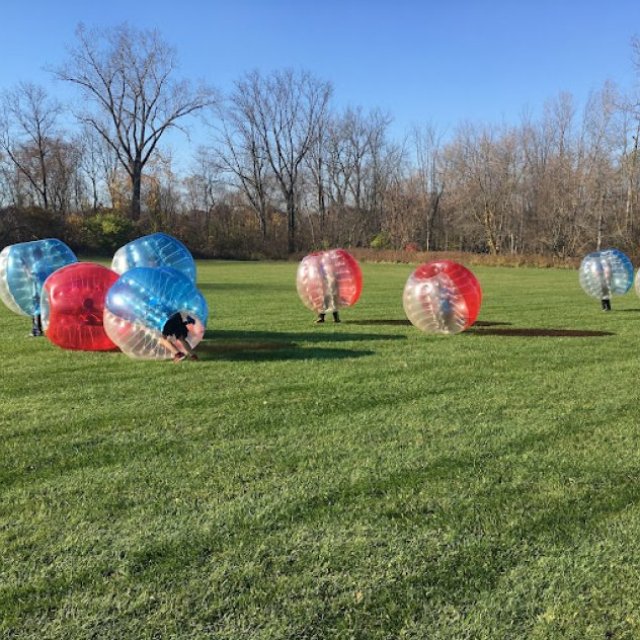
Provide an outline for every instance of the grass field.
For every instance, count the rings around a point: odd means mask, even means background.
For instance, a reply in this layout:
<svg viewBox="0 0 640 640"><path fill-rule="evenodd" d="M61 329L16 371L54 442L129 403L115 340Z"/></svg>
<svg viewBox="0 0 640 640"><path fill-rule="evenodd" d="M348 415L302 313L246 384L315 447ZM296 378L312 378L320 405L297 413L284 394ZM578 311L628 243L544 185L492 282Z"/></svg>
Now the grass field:
<svg viewBox="0 0 640 640"><path fill-rule="evenodd" d="M295 263L199 262L199 283L210 305L209 328L197 362L138 362L118 353L64 352L43 339L28 339L29 320L0 308L1 409L0 424L0 638L56 638L363 639L640 638L640 437L639 402L640 302L633 292L613 300L613 313L606 314L580 290L576 271L476 267L485 295L477 327L455 337L429 337L405 323L400 294L412 265L364 264L364 293L356 306L343 312L343 324L318 326L295 294Z"/></svg>

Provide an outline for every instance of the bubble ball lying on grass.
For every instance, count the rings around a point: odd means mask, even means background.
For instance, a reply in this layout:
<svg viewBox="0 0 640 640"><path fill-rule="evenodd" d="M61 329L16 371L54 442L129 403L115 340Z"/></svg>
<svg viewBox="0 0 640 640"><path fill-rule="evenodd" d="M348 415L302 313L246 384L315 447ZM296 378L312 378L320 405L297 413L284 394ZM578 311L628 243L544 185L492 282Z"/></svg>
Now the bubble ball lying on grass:
<svg viewBox="0 0 640 640"><path fill-rule="evenodd" d="M300 263L297 272L296 284L298 293L304 305L317 313L322 313L334 311L351 306L357 302L361 294L362 288L362 275L360 267L354 257L342 248L308 254Z"/></svg>
<svg viewBox="0 0 640 640"><path fill-rule="evenodd" d="M63 266L77 262L77 258L71 249L63 242L57 239L52 238L10 245L4 248L0 253L0 297L7 307L19 315L36 316L42 312L40 308L42 288L47 277Z"/></svg>
<svg viewBox="0 0 640 640"><path fill-rule="evenodd" d="M62 267L49 276L44 283L41 302L42 312L42 322L45 334L51 342L62 348L75 350L98 351L114 350L118 348L107 335L103 325L103 315L107 291L118 279L118 274L99 264L87 262L79 262Z"/></svg>
<svg viewBox="0 0 640 640"><path fill-rule="evenodd" d="M162 233L155 233L138 238L118 249L114 255L111 267L116 273L121 274L135 267L171 267L187 276L192 282L196 282L196 268L194 259L187 247L179 240L169 235Z"/></svg>
<svg viewBox="0 0 640 640"><path fill-rule="evenodd" d="M457 334L471 326L476 320L480 309L482 298L481 287L475 275L461 264L446 259L422 264L411 274L406 283L403 294L403 307L410 322L419 329L429 334Z"/></svg>
<svg viewBox="0 0 640 640"><path fill-rule="evenodd" d="M634 271L632 263L626 254L616 249L608 249L590 253L582 260L579 271L579 282L584 291L590 296L602 300L604 310L610 310L610 299L612 295L623 295L632 287L634 276Z"/></svg>
<svg viewBox="0 0 640 640"><path fill-rule="evenodd" d="M173 355L163 341L162 331L168 319L179 311L185 319L188 315L196 321L189 330L188 343L194 348L203 338L208 316L208 309L206 301L193 282L186 275L170 267L153 268L145 267L136 267L122 274L109 290L107 294L104 316L104 324L107 335L121 350L131 357L145 359L168 359Z"/></svg>

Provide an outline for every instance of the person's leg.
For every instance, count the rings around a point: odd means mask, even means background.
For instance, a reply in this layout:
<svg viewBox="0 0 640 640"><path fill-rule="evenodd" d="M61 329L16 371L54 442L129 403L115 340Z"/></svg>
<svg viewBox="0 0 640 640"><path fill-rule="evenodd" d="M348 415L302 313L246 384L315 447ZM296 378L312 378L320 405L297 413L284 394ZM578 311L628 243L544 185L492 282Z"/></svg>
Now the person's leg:
<svg viewBox="0 0 640 640"><path fill-rule="evenodd" d="M339 317L338 311L334 311L333 314L333 316L334 322L338 323L342 322L341 321Z"/></svg>
<svg viewBox="0 0 640 640"><path fill-rule="evenodd" d="M41 320L41 316L39 314L32 317L32 326L31 335L35 337L42 336L43 334L42 324Z"/></svg>
<svg viewBox="0 0 640 640"><path fill-rule="evenodd" d="M170 352L174 362L178 362L183 359L184 359L185 355L178 347L170 337L162 336L159 341L162 345L166 347L169 352Z"/></svg>
<svg viewBox="0 0 640 640"><path fill-rule="evenodd" d="M179 343L184 353L186 353L191 360L197 360L198 358L196 354L194 353L193 349L186 338L180 338Z"/></svg>
<svg viewBox="0 0 640 640"><path fill-rule="evenodd" d="M318 316L318 317L315 322L318 323L324 323L325 321L325 313L320 313Z"/></svg>

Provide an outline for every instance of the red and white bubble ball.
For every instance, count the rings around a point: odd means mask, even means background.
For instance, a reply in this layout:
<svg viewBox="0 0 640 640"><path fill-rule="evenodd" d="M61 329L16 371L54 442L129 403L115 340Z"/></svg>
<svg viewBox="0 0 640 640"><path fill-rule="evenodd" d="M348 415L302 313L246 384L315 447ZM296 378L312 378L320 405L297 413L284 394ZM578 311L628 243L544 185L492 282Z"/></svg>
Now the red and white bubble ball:
<svg viewBox="0 0 640 640"><path fill-rule="evenodd" d="M116 350L117 347L106 334L103 324L103 316L107 292L118 279L118 274L99 264L87 262L77 262L60 268L50 275L44 283L41 298L42 319L45 333L49 340L58 346L66 349L95 351Z"/></svg>
<svg viewBox="0 0 640 640"><path fill-rule="evenodd" d="M296 285L299 296L305 306L317 313L331 312L351 306L356 303L362 292L362 273L359 265L353 256L343 249L334 249L325 251L315 252L306 256L300 263L297 272Z"/></svg>
<svg viewBox="0 0 640 640"><path fill-rule="evenodd" d="M411 274L406 283L403 294L403 306L406 314L411 323L422 331L431 334L443 334L448 335L460 333L472 325L478 317L482 299L482 292L479 282L473 273L461 264L448 260L441 260L422 264Z"/></svg>

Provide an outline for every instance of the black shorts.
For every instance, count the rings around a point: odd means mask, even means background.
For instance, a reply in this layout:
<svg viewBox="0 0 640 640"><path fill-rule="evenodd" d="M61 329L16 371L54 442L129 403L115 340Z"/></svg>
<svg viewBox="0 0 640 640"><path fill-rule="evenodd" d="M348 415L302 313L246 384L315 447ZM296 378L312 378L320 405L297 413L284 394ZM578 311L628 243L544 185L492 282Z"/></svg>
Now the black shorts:
<svg viewBox="0 0 640 640"><path fill-rule="evenodd" d="M173 336L177 339L182 339L187 337L188 331L180 313L176 313L167 320L162 330L163 337Z"/></svg>

